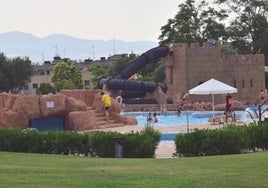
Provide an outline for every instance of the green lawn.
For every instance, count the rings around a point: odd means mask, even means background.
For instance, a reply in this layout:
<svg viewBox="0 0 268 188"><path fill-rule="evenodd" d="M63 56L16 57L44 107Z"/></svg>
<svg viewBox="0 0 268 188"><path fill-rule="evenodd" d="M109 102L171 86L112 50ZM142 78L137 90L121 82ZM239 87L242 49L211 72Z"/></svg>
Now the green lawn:
<svg viewBox="0 0 268 188"><path fill-rule="evenodd" d="M44 187L48 188L57 187L93 187L120 187L124 188L135 187L150 187L154 188L159 187L163 188L166 187L181 187L185 188L190 187L209 187L213 188L218 187L230 188L247 187L268 187L268 152L262 152L247 154L206 157L178 158L170 159L116 159L92 158L73 156L50 155L28 154L0 152L0 187L8 188L23 187Z"/></svg>

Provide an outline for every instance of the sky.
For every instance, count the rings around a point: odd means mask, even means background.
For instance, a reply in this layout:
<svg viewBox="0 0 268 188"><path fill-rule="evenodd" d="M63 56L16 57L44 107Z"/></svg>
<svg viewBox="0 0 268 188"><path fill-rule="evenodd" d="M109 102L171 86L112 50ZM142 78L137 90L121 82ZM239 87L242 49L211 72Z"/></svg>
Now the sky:
<svg viewBox="0 0 268 188"><path fill-rule="evenodd" d="M174 18L178 10L178 5L184 2L184 0L0 0L0 33L12 31L19 31L31 34L41 38L53 34L64 34L83 39L94 40L108 40L112 39L121 40L128 42L137 41L153 41L158 42L158 38L161 33L161 27L167 24L169 18Z"/></svg>

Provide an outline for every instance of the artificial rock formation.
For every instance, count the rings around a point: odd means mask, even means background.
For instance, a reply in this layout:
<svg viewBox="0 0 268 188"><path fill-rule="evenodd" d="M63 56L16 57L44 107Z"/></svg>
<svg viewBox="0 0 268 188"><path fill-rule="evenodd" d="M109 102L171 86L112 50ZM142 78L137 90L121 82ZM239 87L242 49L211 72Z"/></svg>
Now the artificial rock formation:
<svg viewBox="0 0 268 188"><path fill-rule="evenodd" d="M0 112L0 127L4 128L8 128L15 127L23 129L28 127L28 123L29 119L23 114L21 114L17 112L10 110L4 110Z"/></svg>
<svg viewBox="0 0 268 188"><path fill-rule="evenodd" d="M10 107L12 111L16 112L19 114L24 114L28 119L32 119L39 118L40 116L40 109L39 100L39 96L35 95L28 95L30 96L24 95L20 95L16 97L12 106L13 107Z"/></svg>
<svg viewBox="0 0 268 188"><path fill-rule="evenodd" d="M103 105L100 99L100 91L92 90L66 90L54 95L44 95L40 96L36 95L17 95L5 93L0 93L0 127L6 128L17 127L21 129L29 127L29 122L34 119L57 116L63 117L65 121L65 130L77 130L81 131L86 130L91 130L96 128L96 116L95 111L103 111ZM113 106L111 110L115 116L120 115L121 105L116 100L112 100L112 104ZM124 124L134 124L132 119L120 118L115 119Z"/></svg>
<svg viewBox="0 0 268 188"><path fill-rule="evenodd" d="M91 130L96 129L96 118L94 112L95 111L75 111L68 113L68 114L65 119L65 128L68 130L76 130L80 131L87 130Z"/></svg>

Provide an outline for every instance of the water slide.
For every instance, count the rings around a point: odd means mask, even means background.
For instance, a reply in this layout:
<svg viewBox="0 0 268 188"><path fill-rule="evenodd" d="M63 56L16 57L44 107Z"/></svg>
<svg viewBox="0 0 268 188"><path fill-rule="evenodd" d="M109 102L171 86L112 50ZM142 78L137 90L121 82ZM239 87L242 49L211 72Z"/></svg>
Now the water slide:
<svg viewBox="0 0 268 188"><path fill-rule="evenodd" d="M167 88L166 84L162 83L150 82L144 81L128 80L130 77L139 71L152 61L162 57L164 57L168 54L169 50L169 47L165 46L160 46L149 50L135 59L118 75L113 78L109 78L105 77L100 78L98 82L98 88L102 89L105 84L112 90L122 90L121 94L123 98L133 98L144 97L146 94L146 92L150 92L154 91L159 85L162 90L165 94L167 92Z"/></svg>
<svg viewBox="0 0 268 188"><path fill-rule="evenodd" d="M252 120L260 118L259 117L259 116L257 112L259 110L255 107L249 107L245 109L245 113L246 111L250 116Z"/></svg>
<svg viewBox="0 0 268 188"><path fill-rule="evenodd" d="M259 117L256 111L251 109L245 109L245 110L250 116L252 120L259 118Z"/></svg>

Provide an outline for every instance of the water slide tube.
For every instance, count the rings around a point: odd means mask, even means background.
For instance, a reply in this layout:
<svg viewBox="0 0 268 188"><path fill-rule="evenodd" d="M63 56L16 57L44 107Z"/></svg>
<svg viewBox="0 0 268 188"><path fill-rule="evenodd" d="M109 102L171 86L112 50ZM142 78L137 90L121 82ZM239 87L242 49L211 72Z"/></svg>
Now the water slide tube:
<svg viewBox="0 0 268 188"><path fill-rule="evenodd" d="M159 86L165 94L167 91L167 87L165 83L152 82L144 81L128 80L112 78L104 78L99 81L99 86L103 86L103 84L107 84L108 88L112 90L121 90L121 96L124 98L132 98L145 97L147 91L148 92L152 92Z"/></svg>
<svg viewBox="0 0 268 188"><path fill-rule="evenodd" d="M255 108L246 108L245 111L250 115L251 119L254 119L252 120L259 118L259 116L257 112L257 109Z"/></svg>
<svg viewBox="0 0 268 188"><path fill-rule="evenodd" d="M134 60L118 75L114 78L123 79L128 79L144 67L149 63L156 59L163 57L164 57L168 54L169 50L169 47L165 46L160 46L149 50Z"/></svg>
<svg viewBox="0 0 268 188"><path fill-rule="evenodd" d="M98 88L102 89L105 83L110 89L115 90L122 90L121 94L123 98L131 98L144 97L146 93L146 92L150 92L154 91L159 85L162 90L165 94L167 92L167 88L166 84L162 83L150 82L143 81L127 80L129 78L140 70L144 67L149 63L156 59L163 57L164 57L168 54L169 50L170 49L166 46L161 46L152 49L146 52L134 60L118 75L114 78L101 77L98 81Z"/></svg>

